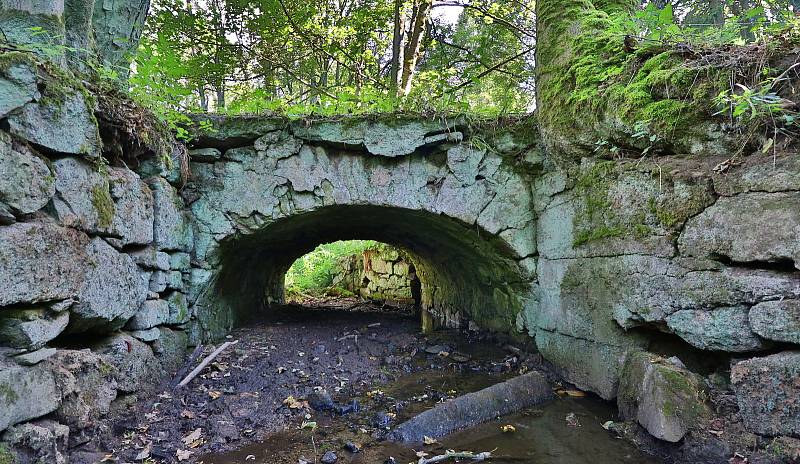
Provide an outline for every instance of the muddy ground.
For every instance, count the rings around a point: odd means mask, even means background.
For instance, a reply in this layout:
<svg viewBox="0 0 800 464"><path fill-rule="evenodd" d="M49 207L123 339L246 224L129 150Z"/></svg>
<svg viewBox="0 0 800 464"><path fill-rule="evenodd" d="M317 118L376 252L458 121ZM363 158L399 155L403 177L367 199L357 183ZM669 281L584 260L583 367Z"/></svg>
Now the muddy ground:
<svg viewBox="0 0 800 464"><path fill-rule="evenodd" d="M208 455L238 449L250 443L256 443L277 432L292 433L304 422L317 423L318 451L340 446L326 443L325 434L335 423L353 432L352 440L361 447L381 436L401 418L422 410L438 401L482 388L537 366L541 359L536 355L528 356L514 346L487 340L477 334L438 332L431 338L419 334L419 321L409 312L346 299L309 306L287 306L270 312L269 316L233 331L227 338L238 343L225 351L185 388L173 387L185 372L214 349L210 345L174 379L168 379L148 398L140 398L114 420L113 438L96 441L71 453L74 462L91 462L101 456L121 462L137 462L149 459L154 462L213 462ZM406 414L396 415L408 405L398 404L378 387L426 370L419 384L432 385L419 391L420 407L408 407ZM309 399L326 396L312 393L326 390L335 402L326 412L319 412L309 405ZM286 447L285 456L275 456L275 462L298 462L297 450ZM458 374L465 372L482 372L486 374L464 386ZM464 352L454 351L455 342Z"/></svg>
<svg viewBox="0 0 800 464"><path fill-rule="evenodd" d="M166 379L152 395L135 398L111 414L109 432L70 453L72 463L118 462L231 464L235 463L274 464L323 463L335 452L338 463L372 464L417 462L416 450L437 456L450 447L478 452L500 448L509 455L493 458L491 462L636 464L667 462L756 464L782 462L774 459L727 460L750 445L733 411L726 411L721 440L719 431L703 432L676 446L650 438L639 426L616 424L606 431L601 425L617 418L613 406L560 381L538 354L528 352L509 340L467 331L439 331L426 337L419 332L419 322L411 311L345 299L271 309L269 315L229 334L228 341L237 341L183 389L174 386L216 346L205 346L173 379ZM562 395L560 400L459 433L419 450L382 441L390 428L442 401L480 389L534 369L544 373ZM507 425L514 425L517 431L511 435L499 432ZM629 443L661 458L647 457ZM729 398L717 399L714 403L729 404ZM619 441L612 431L628 439Z"/></svg>

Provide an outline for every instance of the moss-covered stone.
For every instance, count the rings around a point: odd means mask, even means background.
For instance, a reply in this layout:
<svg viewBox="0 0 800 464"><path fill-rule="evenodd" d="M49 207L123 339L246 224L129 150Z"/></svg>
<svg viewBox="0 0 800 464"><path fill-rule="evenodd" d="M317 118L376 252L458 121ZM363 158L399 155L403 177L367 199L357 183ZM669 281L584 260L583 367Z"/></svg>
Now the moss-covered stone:
<svg viewBox="0 0 800 464"><path fill-rule="evenodd" d="M681 440L686 433L701 426L703 422L711 417L711 411L707 403L707 396L702 378L671 362L646 352L633 352L628 354L622 371L617 402L623 418L637 421L655 437L666 441L675 442Z"/></svg>

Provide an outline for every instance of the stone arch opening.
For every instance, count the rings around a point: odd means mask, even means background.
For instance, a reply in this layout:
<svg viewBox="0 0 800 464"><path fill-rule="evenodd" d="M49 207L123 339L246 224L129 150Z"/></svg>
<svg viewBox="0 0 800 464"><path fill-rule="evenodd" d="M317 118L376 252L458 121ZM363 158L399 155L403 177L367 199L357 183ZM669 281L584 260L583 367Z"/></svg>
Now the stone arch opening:
<svg viewBox="0 0 800 464"><path fill-rule="evenodd" d="M514 257L514 252L505 241L475 225L469 225L449 217L424 211L382 206L355 205L326 207L278 220L257 230L232 236L219 244L219 263L212 287L198 303L201 307L197 313L230 325L243 322L274 304L283 303L285 274L293 262L320 244L340 240L375 240L407 250L411 256L421 283L421 306L439 326L459 327L470 321L484 329L505 330L513 327L530 285L530 281Z"/></svg>

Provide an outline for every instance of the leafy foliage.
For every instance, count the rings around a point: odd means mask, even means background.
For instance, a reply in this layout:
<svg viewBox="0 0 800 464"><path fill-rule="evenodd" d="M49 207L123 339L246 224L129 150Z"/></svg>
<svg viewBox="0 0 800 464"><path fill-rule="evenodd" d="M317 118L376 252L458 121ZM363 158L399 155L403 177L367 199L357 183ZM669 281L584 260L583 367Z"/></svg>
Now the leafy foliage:
<svg viewBox="0 0 800 464"><path fill-rule="evenodd" d="M299 258L292 265L285 276L285 286L288 293L318 293L331 285L334 277L338 271L339 262L342 258L363 252L370 249L377 249L385 245L378 242L367 240L352 240L350 241L339 241L320 245L313 251Z"/></svg>
<svg viewBox="0 0 800 464"><path fill-rule="evenodd" d="M231 113L275 112L291 115L324 115L405 111L428 112L473 112L488 116L528 111L533 102L533 0L476 0L472 2L420 0L337 0L286 2L282 0L154 0L152 10L135 62L131 85L133 93L169 121L179 120L178 112L210 110ZM400 40L408 42L416 32L420 42L415 49L406 42L400 56L393 53L394 25L401 30ZM399 81L392 82L395 59L408 74L409 88L398 92ZM418 31L412 29L413 16L423 10L427 12Z"/></svg>

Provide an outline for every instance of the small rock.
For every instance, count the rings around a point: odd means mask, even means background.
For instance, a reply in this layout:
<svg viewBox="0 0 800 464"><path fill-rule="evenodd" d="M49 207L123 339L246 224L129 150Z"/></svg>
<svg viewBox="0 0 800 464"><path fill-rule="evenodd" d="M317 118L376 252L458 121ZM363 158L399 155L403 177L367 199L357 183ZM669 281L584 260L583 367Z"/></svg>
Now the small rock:
<svg viewBox="0 0 800 464"><path fill-rule="evenodd" d="M443 352L448 352L450 351L448 347L443 345L433 345L425 348L425 352L429 354L437 355Z"/></svg>
<svg viewBox="0 0 800 464"><path fill-rule="evenodd" d="M377 412L373 417L372 422L374 426L382 428L384 427L388 427L391 422L391 417L387 413L383 412Z"/></svg>
<svg viewBox="0 0 800 464"><path fill-rule="evenodd" d="M468 354L457 352L453 352L450 354L450 358L457 362L462 363L468 362L471 358Z"/></svg>
<svg viewBox="0 0 800 464"><path fill-rule="evenodd" d="M361 448L360 446L352 442L348 441L345 445L345 449L349 452L353 453L357 453L360 452Z"/></svg>
<svg viewBox="0 0 800 464"><path fill-rule="evenodd" d="M384 462L384 464L397 464L397 462L394 457L389 456Z"/></svg>
<svg viewBox="0 0 800 464"><path fill-rule="evenodd" d="M131 332L132 336L137 339L144 342L152 342L158 340L161 334L160 329L156 327L150 329L144 330L139 330Z"/></svg>
<svg viewBox="0 0 800 464"><path fill-rule="evenodd" d="M333 464L337 462L338 458L338 457L335 452L331 451L327 451L323 456L321 459L321 463L324 464Z"/></svg>
<svg viewBox="0 0 800 464"><path fill-rule="evenodd" d="M33 366L55 354L58 351L54 348L44 348L35 351L19 355L12 358L19 364L25 366Z"/></svg>
<svg viewBox="0 0 800 464"><path fill-rule="evenodd" d="M319 411L323 411L330 410L334 409L334 402L329 393L325 389L320 391L316 391L307 396L307 400L309 404L314 410Z"/></svg>

